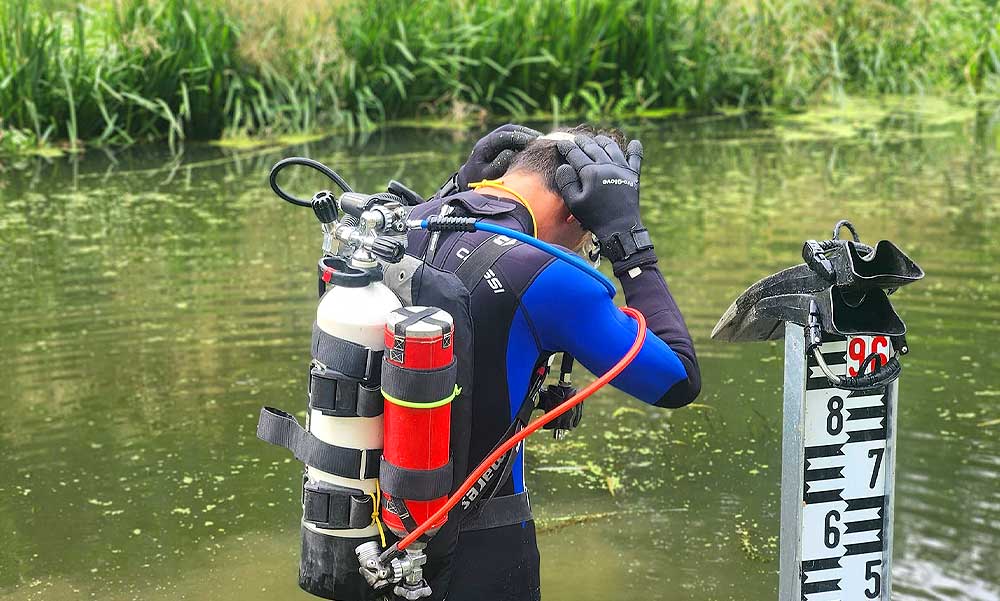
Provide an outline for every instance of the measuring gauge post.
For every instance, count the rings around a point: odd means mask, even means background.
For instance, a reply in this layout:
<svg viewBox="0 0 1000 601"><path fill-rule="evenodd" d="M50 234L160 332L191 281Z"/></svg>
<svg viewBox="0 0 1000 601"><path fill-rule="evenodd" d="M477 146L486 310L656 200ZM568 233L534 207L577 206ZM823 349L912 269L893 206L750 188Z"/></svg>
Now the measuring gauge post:
<svg viewBox="0 0 1000 601"><path fill-rule="evenodd" d="M905 325L887 297L901 287L924 278L924 271L897 246L883 239L874 246L864 245L850 221L837 222L832 240L806 240L801 254L805 262L772 274L751 285L732 304L713 329L712 339L736 342L785 339L782 447L779 601L853 601L890 600L897 395L902 356L908 354ZM839 237L843 226L851 232L851 240Z"/></svg>
<svg viewBox="0 0 1000 601"><path fill-rule="evenodd" d="M785 327L784 431L782 470L780 601L890 600L892 524L896 413L898 380L865 391L838 388L823 371L815 354L807 351L804 327L789 322ZM875 351L887 359L893 354L892 343L888 336L838 336L825 333L818 352L835 375L857 376L865 358Z"/></svg>

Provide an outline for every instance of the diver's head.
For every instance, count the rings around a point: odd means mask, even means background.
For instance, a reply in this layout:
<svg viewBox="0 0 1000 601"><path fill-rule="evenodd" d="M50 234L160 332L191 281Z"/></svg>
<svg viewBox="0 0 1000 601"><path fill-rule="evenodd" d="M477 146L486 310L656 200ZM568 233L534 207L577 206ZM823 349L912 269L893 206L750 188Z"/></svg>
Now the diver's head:
<svg viewBox="0 0 1000 601"><path fill-rule="evenodd" d="M623 132L617 129L598 129L585 123L572 128L561 129L536 139L529 143L525 149L516 154L503 178L505 184L521 193L530 204L536 220L537 235L539 239L578 251L590 237L590 233L583 229L570 212L562 198L556 179L556 170L565 162L555 144L561 139L572 140L574 135L585 135L589 136L606 135L624 148L626 141Z"/></svg>

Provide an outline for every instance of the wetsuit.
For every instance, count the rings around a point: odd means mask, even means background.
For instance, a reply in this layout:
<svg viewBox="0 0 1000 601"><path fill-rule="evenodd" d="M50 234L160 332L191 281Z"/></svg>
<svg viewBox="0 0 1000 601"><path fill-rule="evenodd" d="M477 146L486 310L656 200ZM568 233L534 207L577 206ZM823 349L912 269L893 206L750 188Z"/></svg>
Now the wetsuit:
<svg viewBox="0 0 1000 601"><path fill-rule="evenodd" d="M636 323L617 308L604 287L592 277L538 249L484 232L455 232L442 234L430 264L452 273L484 242L508 246L504 254L478 272L470 285L474 364L472 392L464 397L472 404L467 424L453 424L453 429L469 428L468 436L452 436L457 484L494 448L524 403L533 376L551 354L565 350L593 374L603 373L622 357L635 339ZM533 522L529 518L514 524L459 532L458 520L450 520L428 547L429 562L425 570L436 597L456 601L528 600L540 598L538 553ZM700 376L694 349L682 317L656 264L634 269L619 277L627 304L644 313L649 331L639 355L611 384L646 403L662 407L680 407L694 400L700 389ZM418 205L410 216L421 219L438 213L445 202L453 206L453 215L472 217L524 232L533 233L532 217L524 206L512 200L466 192ZM523 453L519 453L497 490L497 498L525 493ZM407 253L422 258L427 251L431 235L420 229L409 234Z"/></svg>

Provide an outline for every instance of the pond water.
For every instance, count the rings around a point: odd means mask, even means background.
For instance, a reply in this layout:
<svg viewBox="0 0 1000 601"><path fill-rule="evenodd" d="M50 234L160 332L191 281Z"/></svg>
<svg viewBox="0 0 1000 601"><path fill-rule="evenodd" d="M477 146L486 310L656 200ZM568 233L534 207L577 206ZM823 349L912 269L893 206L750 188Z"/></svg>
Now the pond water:
<svg viewBox="0 0 1000 601"><path fill-rule="evenodd" d="M435 130L393 129L359 140L332 139L293 147L235 151L196 146L179 157L141 148L111 156L95 150L75 160L3 160L0 182L0 599L306 599L296 586L300 468L285 452L255 440L255 422L261 404L304 408L303 379L315 306L315 268L319 239L311 212L280 203L265 185L268 166L285 155L304 154L333 165L359 190L378 191L393 177L427 194L462 161L475 136ZM544 597L549 600L667 599L776 600L779 505L782 356L780 344L728 345L708 340L713 323L741 290L758 278L797 261L802 239L826 237L837 218L851 218L865 239L893 238L924 266L928 278L893 297L912 334L900 389L894 579L895 599L994 600L1000 598L1000 375L996 342L1000 333L1000 127L991 112L910 109L883 113L819 113L775 123L736 117L637 123L629 130L646 145L643 204L665 274L689 322L702 364L705 391L694 407L657 411L609 390L587 403L584 425L559 444L539 434L529 442L529 485L540 526ZM301 174L295 182L302 195L326 184Z"/></svg>

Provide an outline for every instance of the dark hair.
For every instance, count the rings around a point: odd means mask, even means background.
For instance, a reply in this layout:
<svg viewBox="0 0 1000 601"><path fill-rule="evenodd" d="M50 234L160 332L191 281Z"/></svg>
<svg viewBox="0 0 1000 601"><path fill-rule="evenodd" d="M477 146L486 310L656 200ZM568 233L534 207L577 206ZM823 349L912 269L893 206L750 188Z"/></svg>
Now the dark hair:
<svg viewBox="0 0 1000 601"><path fill-rule="evenodd" d="M507 171L512 172L520 171L536 174L542 178L547 188L556 194L560 193L555 177L557 168L565 162L556 146L556 140L538 138L527 145L525 149L515 155ZM591 136L603 135L612 139L624 150L626 139L624 133L617 128L600 129L588 124L581 124L571 128L561 128L554 131Z"/></svg>

